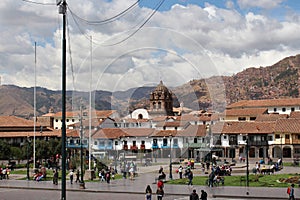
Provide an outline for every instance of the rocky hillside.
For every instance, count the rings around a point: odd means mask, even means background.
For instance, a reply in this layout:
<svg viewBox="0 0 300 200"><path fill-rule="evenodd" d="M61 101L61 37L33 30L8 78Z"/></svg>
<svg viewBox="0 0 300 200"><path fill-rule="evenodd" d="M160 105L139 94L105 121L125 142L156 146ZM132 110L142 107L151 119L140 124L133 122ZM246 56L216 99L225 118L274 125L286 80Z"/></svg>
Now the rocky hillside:
<svg viewBox="0 0 300 200"><path fill-rule="evenodd" d="M231 76L212 77L208 79L192 80L182 86L170 88L174 95L174 106L179 106L179 103L183 102L184 106L195 110L200 109L212 109L221 111L226 105L240 100L255 99L294 98L299 96L300 54L286 58L271 66L255 68L250 68ZM149 108L149 94L155 88L151 87L141 87L113 93L105 91L94 91L91 98L95 99L93 103L96 109L113 109L117 110L124 115L137 108ZM28 118L33 117L33 88L24 88L11 85L0 86L0 115L13 115ZM36 105L37 115L45 114L51 109L56 112L61 110L61 91L53 91L38 87L36 90ZM88 105L89 93L85 92L73 92L69 91L67 94L67 110L78 109L82 104L84 109Z"/></svg>

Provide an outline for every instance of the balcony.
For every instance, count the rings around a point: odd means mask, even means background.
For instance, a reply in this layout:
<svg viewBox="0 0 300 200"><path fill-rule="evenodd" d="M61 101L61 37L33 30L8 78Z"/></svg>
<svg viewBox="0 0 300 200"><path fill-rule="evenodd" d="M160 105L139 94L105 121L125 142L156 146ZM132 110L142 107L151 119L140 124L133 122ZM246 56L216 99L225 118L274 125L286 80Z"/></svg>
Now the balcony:
<svg viewBox="0 0 300 200"><path fill-rule="evenodd" d="M128 150L128 145L123 145L123 150Z"/></svg>
<svg viewBox="0 0 300 200"><path fill-rule="evenodd" d="M158 149L159 148L157 144L152 144L152 149Z"/></svg>
<svg viewBox="0 0 300 200"><path fill-rule="evenodd" d="M134 145L135 146L131 145L133 146L130 146L130 150L138 150L138 147Z"/></svg>
<svg viewBox="0 0 300 200"><path fill-rule="evenodd" d="M143 145L140 145L140 149L143 150L145 150L145 145L141 144Z"/></svg>

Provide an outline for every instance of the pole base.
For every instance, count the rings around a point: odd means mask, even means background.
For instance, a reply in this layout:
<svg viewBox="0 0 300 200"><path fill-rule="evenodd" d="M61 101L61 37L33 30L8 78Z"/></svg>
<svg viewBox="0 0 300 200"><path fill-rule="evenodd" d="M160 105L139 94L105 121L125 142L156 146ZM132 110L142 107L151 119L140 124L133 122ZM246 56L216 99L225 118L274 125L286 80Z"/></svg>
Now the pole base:
<svg viewBox="0 0 300 200"><path fill-rule="evenodd" d="M85 183L84 182L80 182L79 185L80 190L81 189L85 189Z"/></svg>

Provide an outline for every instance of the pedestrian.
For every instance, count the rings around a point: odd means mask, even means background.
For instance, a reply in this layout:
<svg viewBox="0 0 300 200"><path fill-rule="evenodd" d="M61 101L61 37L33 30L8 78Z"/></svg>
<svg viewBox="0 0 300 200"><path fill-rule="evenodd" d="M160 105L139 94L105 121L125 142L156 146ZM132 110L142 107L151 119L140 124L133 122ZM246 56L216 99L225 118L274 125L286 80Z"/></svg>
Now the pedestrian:
<svg viewBox="0 0 300 200"><path fill-rule="evenodd" d="M111 176L110 171L108 171L107 170L106 177L106 181L109 185Z"/></svg>
<svg viewBox="0 0 300 200"><path fill-rule="evenodd" d="M180 165L178 169L179 177L181 179L182 179L183 169L182 165L181 167Z"/></svg>
<svg viewBox="0 0 300 200"><path fill-rule="evenodd" d="M150 186L151 185L147 185L145 192L146 193L145 198L145 200L152 200L152 190Z"/></svg>
<svg viewBox="0 0 300 200"><path fill-rule="evenodd" d="M195 188L191 194L190 193L190 198L188 199L193 200L199 200L199 195L197 194Z"/></svg>
<svg viewBox="0 0 300 200"><path fill-rule="evenodd" d="M76 183L81 181L79 179L80 174L79 169L77 169L76 174L76 182L75 180Z"/></svg>
<svg viewBox="0 0 300 200"><path fill-rule="evenodd" d="M188 185L194 185L192 184L193 176L193 172L190 170L188 174L188 178L189 180Z"/></svg>
<svg viewBox="0 0 300 200"><path fill-rule="evenodd" d="M73 184L73 180L74 174L73 170L71 170L69 176L70 174L70 183Z"/></svg>
<svg viewBox="0 0 300 200"><path fill-rule="evenodd" d="M201 195L200 200L207 200L207 193L203 190L201 190Z"/></svg>
<svg viewBox="0 0 300 200"><path fill-rule="evenodd" d="M289 200L295 200L294 193L294 184L292 184L290 188L289 187L287 194L288 192L289 198Z"/></svg>
<svg viewBox="0 0 300 200"><path fill-rule="evenodd" d="M58 185L58 173L57 168L53 173L53 184Z"/></svg>
<svg viewBox="0 0 300 200"><path fill-rule="evenodd" d="M213 186L215 175L213 171L209 174L209 179L208 177L209 181L209 187L213 187Z"/></svg>
<svg viewBox="0 0 300 200"><path fill-rule="evenodd" d="M156 195L157 193L157 200L162 200L162 199L164 195L164 191L162 187L158 187L160 188L157 188Z"/></svg>

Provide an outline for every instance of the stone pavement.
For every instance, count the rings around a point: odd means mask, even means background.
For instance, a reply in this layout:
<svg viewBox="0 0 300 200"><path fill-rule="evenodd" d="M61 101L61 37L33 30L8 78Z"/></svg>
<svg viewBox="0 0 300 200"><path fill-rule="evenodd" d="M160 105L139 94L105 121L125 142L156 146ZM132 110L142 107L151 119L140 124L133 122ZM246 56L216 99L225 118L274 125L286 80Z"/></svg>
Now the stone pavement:
<svg viewBox="0 0 300 200"><path fill-rule="evenodd" d="M197 186L177 185L165 184L165 191L166 195L188 196L191 192L195 188L199 194L202 188L208 193L210 199L216 198L235 199L266 199L264 200L273 199L287 199L286 188L272 188L234 187L222 186L210 188L206 186ZM80 189L78 184L75 183L71 185L67 179L66 187L68 191L96 192L115 193L125 193L144 194L145 188L149 184L154 192L156 189L156 184L154 183L154 179L157 174L153 171L157 171L159 166L151 166L147 167L139 167L139 176L133 181L128 179L114 180L109 184L105 182L85 182L86 189ZM53 185L51 181L41 181L41 182L17 180L9 179L11 180L0 180L0 188L15 188L43 190L60 190L61 188L60 181L58 185ZM300 189L297 187L295 191L296 196L300 196ZM285 172L289 172L289 168L284 168ZM173 174L174 178L177 178L177 174ZM168 166L164 166L164 169L168 169ZM167 177L169 173L166 171Z"/></svg>

